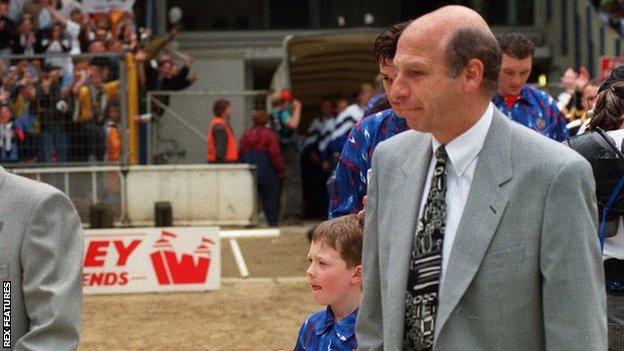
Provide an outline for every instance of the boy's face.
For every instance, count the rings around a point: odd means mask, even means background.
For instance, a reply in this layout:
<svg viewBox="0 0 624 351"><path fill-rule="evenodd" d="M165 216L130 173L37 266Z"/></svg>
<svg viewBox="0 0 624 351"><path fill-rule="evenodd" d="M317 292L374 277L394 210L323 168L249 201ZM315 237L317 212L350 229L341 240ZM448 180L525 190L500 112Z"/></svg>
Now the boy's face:
<svg viewBox="0 0 624 351"><path fill-rule="evenodd" d="M315 302L320 305L333 305L341 302L355 284L359 286L361 279L358 268L359 266L349 268L338 252L319 240L311 243L308 258L310 264L306 272L310 285L312 296Z"/></svg>

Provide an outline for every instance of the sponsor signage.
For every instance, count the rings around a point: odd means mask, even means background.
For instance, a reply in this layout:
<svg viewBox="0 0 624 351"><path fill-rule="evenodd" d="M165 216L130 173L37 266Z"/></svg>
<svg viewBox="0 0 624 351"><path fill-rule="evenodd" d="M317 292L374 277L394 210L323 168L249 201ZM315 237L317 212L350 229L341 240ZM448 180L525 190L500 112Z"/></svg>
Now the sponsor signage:
<svg viewBox="0 0 624 351"><path fill-rule="evenodd" d="M136 0L82 0L82 8L85 13L104 13L116 10L130 12Z"/></svg>
<svg viewBox="0 0 624 351"><path fill-rule="evenodd" d="M168 291L191 291L214 290L220 288L220 279L221 271L219 229L217 227L185 228L172 227L168 228L97 229L85 231L84 265L83 274L83 289L85 294L161 292Z"/></svg>
<svg viewBox="0 0 624 351"><path fill-rule="evenodd" d="M620 56L619 57L615 56L602 56L601 61L600 79L605 80L609 76L613 69L624 64L624 57Z"/></svg>

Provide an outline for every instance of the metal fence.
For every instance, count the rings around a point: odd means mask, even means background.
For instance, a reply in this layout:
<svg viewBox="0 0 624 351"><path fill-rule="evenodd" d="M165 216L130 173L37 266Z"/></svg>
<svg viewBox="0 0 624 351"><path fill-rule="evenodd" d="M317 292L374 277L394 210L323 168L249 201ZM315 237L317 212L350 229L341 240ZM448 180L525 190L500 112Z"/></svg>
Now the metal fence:
<svg viewBox="0 0 624 351"><path fill-rule="evenodd" d="M127 126L127 86L126 63L122 54L86 54L82 55L47 54L43 55L23 55L3 56L0 65L0 75L2 79L0 115L0 163L27 164L53 164L59 166L80 163L90 163L121 162L126 156L127 152L125 147L128 143Z"/></svg>

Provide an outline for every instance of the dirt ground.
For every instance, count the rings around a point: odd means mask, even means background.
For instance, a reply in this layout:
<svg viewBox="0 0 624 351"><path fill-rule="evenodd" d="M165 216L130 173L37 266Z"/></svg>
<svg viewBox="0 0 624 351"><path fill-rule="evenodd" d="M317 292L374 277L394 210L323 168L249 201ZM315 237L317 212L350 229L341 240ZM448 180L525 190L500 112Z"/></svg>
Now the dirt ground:
<svg viewBox="0 0 624 351"><path fill-rule="evenodd" d="M305 234L309 225L281 227L283 233L276 239L246 239L238 241L252 276L245 280L240 279L228 242L222 242L222 290L213 292L85 296L83 304L83 330L79 350L265 350L292 349L301 323L309 313L319 309L311 299L305 279L306 259L308 244Z"/></svg>

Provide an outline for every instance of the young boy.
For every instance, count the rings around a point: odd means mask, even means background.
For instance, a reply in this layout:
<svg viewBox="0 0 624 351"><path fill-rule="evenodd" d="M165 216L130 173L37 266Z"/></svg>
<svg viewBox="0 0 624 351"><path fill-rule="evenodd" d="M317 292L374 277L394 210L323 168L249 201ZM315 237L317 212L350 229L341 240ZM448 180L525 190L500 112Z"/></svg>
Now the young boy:
<svg viewBox="0 0 624 351"><path fill-rule="evenodd" d="M362 225L356 215L347 215L323 222L313 231L308 258L310 265L306 272L309 280L312 296L316 303L327 306L327 309L311 314L301 326L295 350L353 350L357 348L357 344L354 331L357 313L362 295L361 286L362 272L361 259L363 231Z"/></svg>

